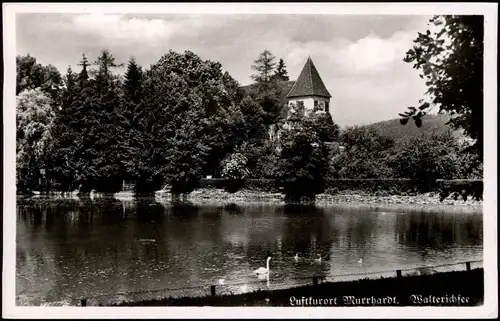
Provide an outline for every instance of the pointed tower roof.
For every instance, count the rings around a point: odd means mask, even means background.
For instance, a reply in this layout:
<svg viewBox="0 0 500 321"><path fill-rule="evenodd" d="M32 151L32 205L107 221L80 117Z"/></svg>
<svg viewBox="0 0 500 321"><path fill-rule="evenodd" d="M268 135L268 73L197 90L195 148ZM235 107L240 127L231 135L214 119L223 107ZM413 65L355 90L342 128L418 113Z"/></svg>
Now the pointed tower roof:
<svg viewBox="0 0 500 321"><path fill-rule="evenodd" d="M315 66L310 57L309 56L297 80L287 96L287 98L297 97L302 96L317 96L331 98L330 94L326 88Z"/></svg>

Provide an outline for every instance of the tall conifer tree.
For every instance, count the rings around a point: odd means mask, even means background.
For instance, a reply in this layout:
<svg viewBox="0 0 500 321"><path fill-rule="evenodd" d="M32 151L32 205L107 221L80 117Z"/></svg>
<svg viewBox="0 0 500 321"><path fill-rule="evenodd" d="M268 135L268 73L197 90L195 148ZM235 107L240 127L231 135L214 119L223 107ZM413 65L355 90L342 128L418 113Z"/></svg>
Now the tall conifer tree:
<svg viewBox="0 0 500 321"><path fill-rule="evenodd" d="M288 76L285 63L283 59L280 59L274 75L274 79L275 79L278 81L287 81L289 80L289 76Z"/></svg>
<svg viewBox="0 0 500 321"><path fill-rule="evenodd" d="M257 72L251 76L251 79L259 83L266 83L272 81L273 72L276 65L275 60L275 56L267 49L265 49L254 62L251 67L251 68Z"/></svg>

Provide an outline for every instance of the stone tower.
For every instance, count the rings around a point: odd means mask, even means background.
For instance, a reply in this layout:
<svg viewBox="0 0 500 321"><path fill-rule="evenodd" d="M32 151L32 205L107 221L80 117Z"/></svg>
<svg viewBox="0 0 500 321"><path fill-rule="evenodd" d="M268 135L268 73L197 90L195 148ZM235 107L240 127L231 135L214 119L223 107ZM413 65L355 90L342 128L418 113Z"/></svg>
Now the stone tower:
<svg viewBox="0 0 500 321"><path fill-rule="evenodd" d="M329 112L329 105L331 96L324 84L311 58L309 56L299 76L287 96L287 103L290 108L298 108L303 109L305 116L313 112Z"/></svg>

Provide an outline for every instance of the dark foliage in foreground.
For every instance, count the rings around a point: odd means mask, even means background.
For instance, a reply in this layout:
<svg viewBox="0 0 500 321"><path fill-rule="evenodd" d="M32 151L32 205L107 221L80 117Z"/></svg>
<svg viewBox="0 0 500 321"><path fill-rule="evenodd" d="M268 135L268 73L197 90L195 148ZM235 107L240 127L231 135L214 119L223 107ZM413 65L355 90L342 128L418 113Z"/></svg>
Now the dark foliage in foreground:
<svg viewBox="0 0 500 321"><path fill-rule="evenodd" d="M411 118L418 127L422 126L422 117L435 107L451 116L449 123L454 129L461 129L474 141L466 150L475 156L468 169L473 170L481 161L484 147L483 126L484 99L483 88L484 32L484 17L480 15L449 15L445 16L435 16L428 22L440 28L436 33L428 30L423 33L419 32L414 45L407 53L403 60L407 63L412 63L414 68L420 72L420 77L425 79L428 89L426 94L431 98L427 101L421 99L418 107L408 107L408 111L401 113L401 123L406 124Z"/></svg>

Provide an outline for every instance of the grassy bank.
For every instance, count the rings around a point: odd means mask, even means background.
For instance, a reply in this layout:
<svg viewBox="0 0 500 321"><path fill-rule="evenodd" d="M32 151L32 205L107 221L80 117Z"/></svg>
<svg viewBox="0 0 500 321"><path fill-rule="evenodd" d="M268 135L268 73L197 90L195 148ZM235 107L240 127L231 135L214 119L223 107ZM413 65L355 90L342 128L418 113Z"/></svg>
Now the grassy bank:
<svg viewBox="0 0 500 321"><path fill-rule="evenodd" d="M167 299L122 303L118 306L280 306L284 307L297 306L308 306L301 302L303 296L306 301L311 297L315 299L327 299L327 306L475 306L483 304L484 294L484 269L474 269L470 271L447 272L430 275L414 276L345 282L325 283L298 287L284 290L264 291L235 295L210 296L198 298L187 298Z"/></svg>

